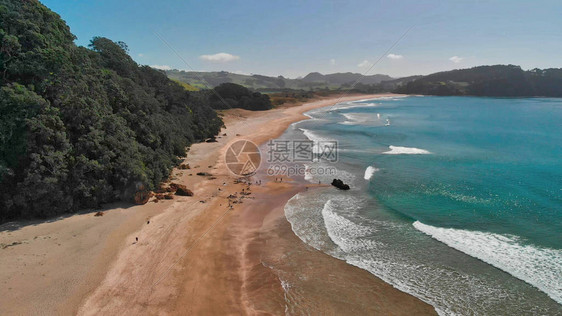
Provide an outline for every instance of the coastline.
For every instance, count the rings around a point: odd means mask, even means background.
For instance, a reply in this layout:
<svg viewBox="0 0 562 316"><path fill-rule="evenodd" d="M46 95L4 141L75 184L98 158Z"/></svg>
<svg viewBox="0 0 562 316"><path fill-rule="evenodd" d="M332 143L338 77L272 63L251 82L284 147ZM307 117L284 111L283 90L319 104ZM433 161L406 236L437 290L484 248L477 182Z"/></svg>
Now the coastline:
<svg viewBox="0 0 562 316"><path fill-rule="evenodd" d="M228 145L234 140L245 139L261 144L270 139L279 137L290 124L307 118L303 113L318 107L334 105L338 97L318 99L298 106L283 106L270 111L254 112L236 109L221 112L227 128L222 131L217 143L201 143L192 145L186 160L193 168L189 170L174 170L172 174L176 182L184 184L196 194L192 197L176 197L172 200L138 206L106 209L103 217L93 217L93 213L75 215L55 221L30 225L12 231L3 229L0 233L0 241L5 244L24 242L1 250L7 254L0 259L3 269L0 280L4 285L0 301L4 313L76 313L84 315L125 312L149 314L239 314L301 312L297 308L342 314L356 313L435 314L431 306L410 295L397 290L368 272L331 257L304 244L293 233L284 215L283 208L288 199L305 189L305 185L267 181L261 186L252 186L252 198L228 211L226 196L241 190L245 185L233 183L234 178L228 172L222 159ZM308 277L297 297L287 291L285 278L300 277L298 273L293 276L277 271L275 267L284 267L289 271L303 271ZM313 261L326 267L326 271L339 271L329 274L330 284L320 272L306 269L306 263ZM356 95L341 98L340 102L390 96L390 94ZM216 178L197 176L196 172L209 172ZM353 292L355 296L346 296L344 292L354 288L363 290Z"/></svg>

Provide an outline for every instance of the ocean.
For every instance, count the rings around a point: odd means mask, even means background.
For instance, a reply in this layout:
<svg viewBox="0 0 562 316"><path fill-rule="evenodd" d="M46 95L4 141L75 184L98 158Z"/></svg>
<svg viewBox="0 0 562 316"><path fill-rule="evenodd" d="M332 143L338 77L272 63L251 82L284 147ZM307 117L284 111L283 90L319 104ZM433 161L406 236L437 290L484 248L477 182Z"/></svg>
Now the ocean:
<svg viewBox="0 0 562 316"><path fill-rule="evenodd" d="M310 246L368 271L397 288L433 305L440 314L485 315L562 315L562 99L544 98L418 97L411 96L349 102L307 112L311 119L293 124L281 138L338 141L337 162L321 161L306 164L308 168L336 167L337 175L305 175L306 181L326 183L337 177L350 184L351 191L339 191L334 188L321 188L300 193L292 198L285 207L285 214L296 235Z"/></svg>

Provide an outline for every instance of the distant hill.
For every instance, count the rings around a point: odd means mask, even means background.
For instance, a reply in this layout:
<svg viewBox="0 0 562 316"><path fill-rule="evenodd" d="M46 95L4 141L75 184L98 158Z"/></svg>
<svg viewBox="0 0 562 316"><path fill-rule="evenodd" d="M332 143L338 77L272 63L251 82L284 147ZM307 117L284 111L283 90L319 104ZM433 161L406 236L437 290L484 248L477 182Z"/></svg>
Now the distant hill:
<svg viewBox="0 0 562 316"><path fill-rule="evenodd" d="M270 92L285 90L302 90L307 91L330 90L346 90L361 93L393 92L407 94L440 95L462 95L512 97L537 96L562 97L562 68L523 70L519 66L511 65L492 65L434 73L426 76L412 76L395 79L387 75L376 74L367 76L356 73L344 73L322 74L314 71L302 78L290 79L282 76L274 77L259 75L245 75L226 72L188 72L176 70L166 71L167 76L172 80L185 83L194 88L202 89L213 88L224 83L235 83L255 91Z"/></svg>
<svg viewBox="0 0 562 316"><path fill-rule="evenodd" d="M377 93L390 92L396 90L397 88L417 79L418 79L424 76L416 75L417 76L412 76L382 81L378 83L372 84L364 84L360 82L355 85L352 90L353 92L362 93ZM340 87L343 89L351 89L351 84L345 84Z"/></svg>
<svg viewBox="0 0 562 316"><path fill-rule="evenodd" d="M177 80L171 80L177 83L181 86L187 91L196 91L201 90L187 83Z"/></svg>
<svg viewBox="0 0 562 316"><path fill-rule="evenodd" d="M370 75L366 76L358 73L353 73L349 72L345 73L335 73L331 74L323 75L317 72L313 72L302 78L302 81L308 82L312 82L325 83L329 85L337 85L352 84L356 82L364 84L377 84L383 81L393 80L393 78L387 75L380 74Z"/></svg>
<svg viewBox="0 0 562 316"><path fill-rule="evenodd" d="M536 69L525 71L518 66L512 65L494 65L492 66L481 66L468 69L455 70L436 73L421 77L406 83L395 89L396 93L434 95L462 95L512 97L537 96L562 97L562 69L558 68L544 69Z"/></svg>
<svg viewBox="0 0 562 316"><path fill-rule="evenodd" d="M237 74L223 71L219 72L189 72L177 70L169 70L165 72L170 79L186 83L194 87L202 89L209 88L208 85L212 88L224 83L235 83L251 89L261 91L287 89L302 90L327 89L344 89L356 82L363 84L377 84L385 80L392 80L392 77L378 74L374 75L366 76L356 73L337 73L324 75L317 72L311 73L300 79L290 79L282 76L274 77L259 75L249 75Z"/></svg>

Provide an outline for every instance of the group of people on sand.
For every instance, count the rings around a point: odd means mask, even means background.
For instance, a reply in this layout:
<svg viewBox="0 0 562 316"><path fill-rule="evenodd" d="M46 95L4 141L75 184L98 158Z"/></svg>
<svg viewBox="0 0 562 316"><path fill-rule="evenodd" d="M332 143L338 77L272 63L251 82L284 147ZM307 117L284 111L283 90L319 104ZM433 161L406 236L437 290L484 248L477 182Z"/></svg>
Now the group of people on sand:
<svg viewBox="0 0 562 316"><path fill-rule="evenodd" d="M257 180L253 182L248 179L236 179L234 183L237 184L241 183L247 185L247 187L242 189L240 193L241 197L238 197L238 192L233 195L232 194L228 196L228 208L233 209L234 204L243 202L241 200L243 197L251 194L251 185L253 184L258 185L262 185L262 180ZM132 243L135 244L139 242L139 238L135 236L135 242ZM275 182L282 182L282 178L276 178ZM224 181L221 185L225 186L228 184ZM150 220L147 219L147 224L150 224ZM222 191L219 186L218 191Z"/></svg>

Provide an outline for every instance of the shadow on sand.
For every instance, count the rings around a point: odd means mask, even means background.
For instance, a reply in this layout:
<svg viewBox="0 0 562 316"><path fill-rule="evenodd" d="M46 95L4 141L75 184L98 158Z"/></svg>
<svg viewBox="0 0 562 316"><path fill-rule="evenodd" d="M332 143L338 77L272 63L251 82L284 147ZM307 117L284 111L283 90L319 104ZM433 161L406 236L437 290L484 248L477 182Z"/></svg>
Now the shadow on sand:
<svg viewBox="0 0 562 316"><path fill-rule="evenodd" d="M127 209L138 205L128 202L115 202L113 203L104 204L102 207L93 209L86 209L78 211L73 213L69 213L49 218L41 219L36 219L20 220L5 222L0 225L0 232L15 231L28 226L36 226L42 224L49 223L53 223L73 216L78 215L92 214L92 217L96 213L101 211L105 213L114 210L123 209Z"/></svg>

